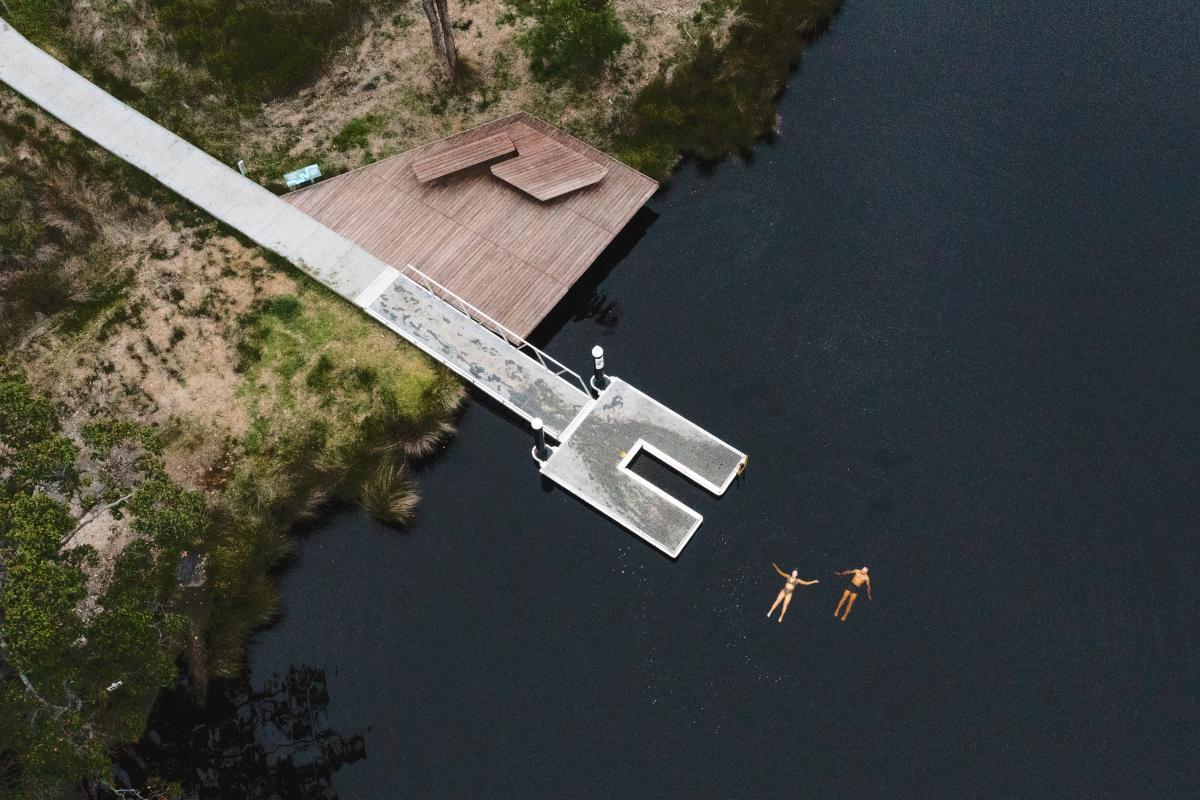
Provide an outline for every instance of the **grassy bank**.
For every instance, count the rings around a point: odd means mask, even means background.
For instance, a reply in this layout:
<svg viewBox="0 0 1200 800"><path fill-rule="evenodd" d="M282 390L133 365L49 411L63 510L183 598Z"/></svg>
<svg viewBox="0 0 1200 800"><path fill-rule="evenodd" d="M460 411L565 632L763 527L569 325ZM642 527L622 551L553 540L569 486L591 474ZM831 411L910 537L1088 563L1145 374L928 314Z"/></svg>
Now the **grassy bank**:
<svg viewBox="0 0 1200 800"><path fill-rule="evenodd" d="M237 367L244 376L238 392L250 415L236 458L212 479L219 487L212 509L221 529L214 551L230 569L214 573L209 665L217 675L230 676L240 671L243 637L272 619L278 607L273 583L266 572L291 549L290 531L296 523L313 516L331 500L362 503L380 523L400 526L411 520L417 500L416 488L405 478L406 463L429 456L454 429L451 419L466 395L456 378L360 314L347 315L345 302L323 288L303 280L294 294L282 294L260 302L243 318Z"/></svg>

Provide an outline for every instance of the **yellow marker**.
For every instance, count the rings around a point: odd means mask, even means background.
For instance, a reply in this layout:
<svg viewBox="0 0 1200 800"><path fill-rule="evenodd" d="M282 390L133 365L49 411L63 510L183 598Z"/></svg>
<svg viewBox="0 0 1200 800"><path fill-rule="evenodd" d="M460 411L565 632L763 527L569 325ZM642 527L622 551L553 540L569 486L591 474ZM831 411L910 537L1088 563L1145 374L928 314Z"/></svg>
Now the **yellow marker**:
<svg viewBox="0 0 1200 800"><path fill-rule="evenodd" d="M627 455L626 451L620 451L619 454L621 458L623 458Z"/></svg>

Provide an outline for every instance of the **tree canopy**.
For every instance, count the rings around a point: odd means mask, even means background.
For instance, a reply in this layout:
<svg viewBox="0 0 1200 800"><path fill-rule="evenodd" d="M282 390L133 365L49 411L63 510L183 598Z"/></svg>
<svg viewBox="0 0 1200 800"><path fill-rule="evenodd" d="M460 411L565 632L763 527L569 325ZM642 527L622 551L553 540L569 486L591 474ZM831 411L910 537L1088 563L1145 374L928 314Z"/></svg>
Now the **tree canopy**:
<svg viewBox="0 0 1200 800"><path fill-rule="evenodd" d="M165 475L148 431L134 424L106 421L91 424L77 442L62 433L52 404L31 390L22 375L0 373L0 798L61 797L83 778L106 779L111 772L109 749L113 743L135 739L143 730L146 707L160 687L172 684L176 676L175 658L184 644L189 623L176 608L174 573L178 549L200 539L209 523L203 498L172 483ZM89 598L89 574L95 572L97 554L90 546L62 547L81 523L70 508L99 504L101 498L82 492L77 462L85 457L98 464L109 489L130 498L126 509L140 538L117 555L105 588ZM117 444L140 449L134 488L122 482L131 476L105 475L103 462Z"/></svg>

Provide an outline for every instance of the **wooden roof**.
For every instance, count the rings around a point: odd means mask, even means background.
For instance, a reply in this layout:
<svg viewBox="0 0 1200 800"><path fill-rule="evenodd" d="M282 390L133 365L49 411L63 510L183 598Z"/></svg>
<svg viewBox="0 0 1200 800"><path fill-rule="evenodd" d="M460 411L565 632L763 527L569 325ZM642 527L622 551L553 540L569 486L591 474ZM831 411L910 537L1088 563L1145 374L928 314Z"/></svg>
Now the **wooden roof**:
<svg viewBox="0 0 1200 800"><path fill-rule="evenodd" d="M526 113L518 113L442 140L329 179L284 196L288 202L398 269L410 263L517 333L528 336L658 187L654 180ZM505 138L523 155L500 164L518 164L526 154L549 151L544 142L570 150L571 158L559 157L564 171L556 186L547 173L518 175L517 179L544 192L606 170L599 181L543 202L490 173L487 162L506 153L485 154L503 149ZM457 162L472 162L436 179L418 180L418 164L424 176Z"/></svg>

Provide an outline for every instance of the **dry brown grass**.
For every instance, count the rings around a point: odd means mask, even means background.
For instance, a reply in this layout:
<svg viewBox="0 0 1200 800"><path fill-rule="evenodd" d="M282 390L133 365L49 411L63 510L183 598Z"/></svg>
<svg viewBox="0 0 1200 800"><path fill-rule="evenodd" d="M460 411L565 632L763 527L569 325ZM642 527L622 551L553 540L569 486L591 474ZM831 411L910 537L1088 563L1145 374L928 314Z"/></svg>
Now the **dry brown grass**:
<svg viewBox="0 0 1200 800"><path fill-rule="evenodd" d="M656 73L660 64L686 39L686 22L700 6L699 0L614 0L614 6L632 39L607 78L584 97L571 88L546 86L532 81L525 58L514 41L518 28L497 23L506 8L502 0L479 0L468 5L450 2L451 15L459 26L470 25L455 32L463 74L455 88L444 87L433 58L428 27L418 2L408 2L397 16L372 22L360 46L337 59L325 75L293 97L268 104L244 142L249 164L276 168L276 152L282 147L296 157L320 154L327 171L350 168L445 136L519 110L529 111L602 147L607 145L619 99L630 96ZM349 121L370 116L374 126L366 148L340 153L331 144L333 138Z"/></svg>

